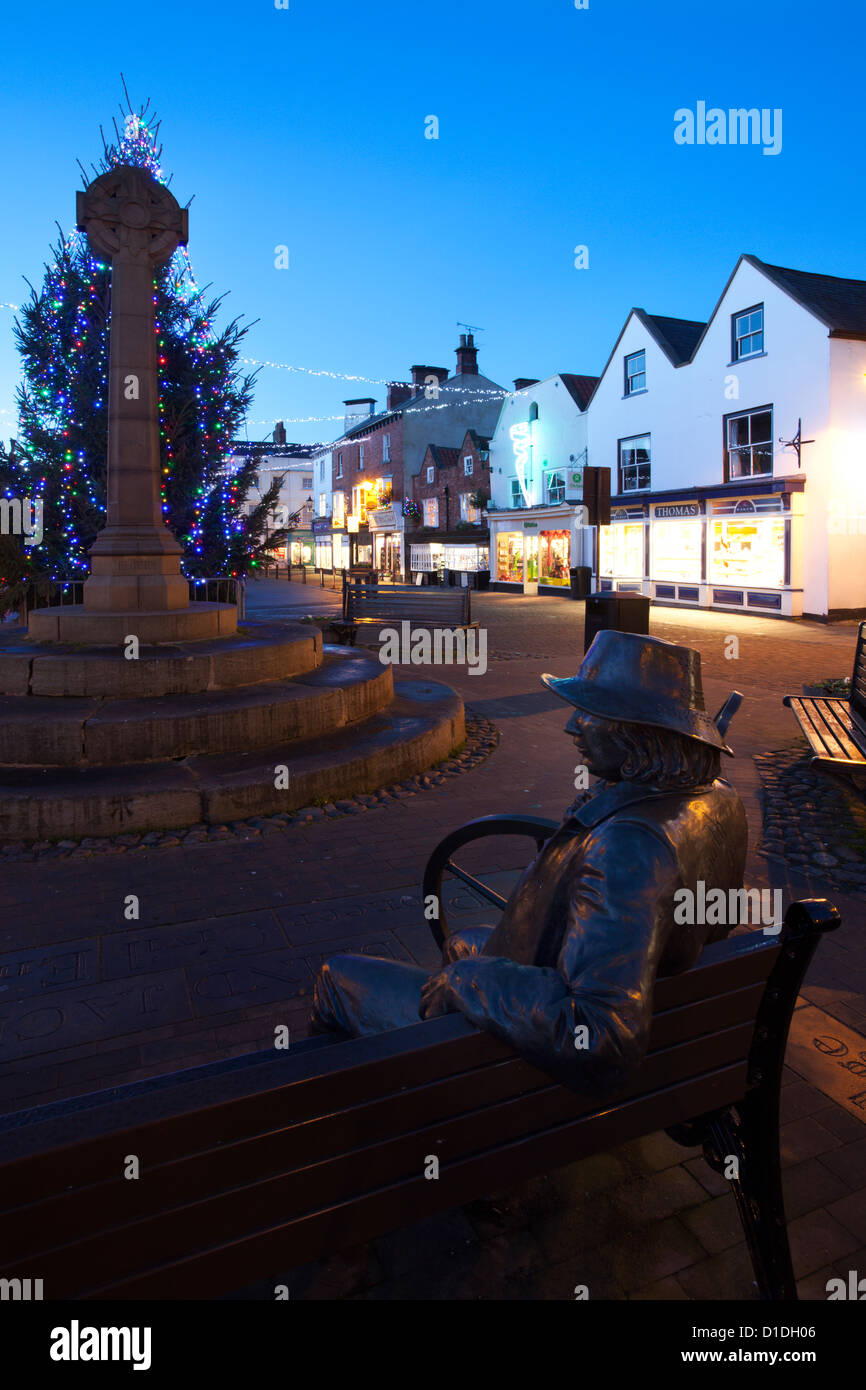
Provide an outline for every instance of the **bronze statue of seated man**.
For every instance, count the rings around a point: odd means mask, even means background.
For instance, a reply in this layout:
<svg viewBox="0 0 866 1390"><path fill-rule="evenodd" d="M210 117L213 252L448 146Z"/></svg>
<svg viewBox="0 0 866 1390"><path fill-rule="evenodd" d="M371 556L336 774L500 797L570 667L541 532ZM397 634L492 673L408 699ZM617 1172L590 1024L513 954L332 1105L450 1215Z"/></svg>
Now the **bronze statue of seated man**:
<svg viewBox="0 0 866 1390"><path fill-rule="evenodd" d="M703 704L699 652L655 638L606 630L597 635L573 679L542 676L543 683L575 708L565 730L573 737L583 764L602 784L580 796L520 878L496 927L476 928L448 938L441 968L435 972L406 963L354 955L336 955L322 967L315 985L313 1024L357 1036L403 1027L453 1011L504 1040L535 1065L576 1090L604 1096L624 1088L647 1050L655 977L691 968L707 943L727 936L731 925L679 924L675 906L684 888L698 896L697 883L727 892L743 887L748 828L741 798L720 775L721 753L733 754Z"/></svg>

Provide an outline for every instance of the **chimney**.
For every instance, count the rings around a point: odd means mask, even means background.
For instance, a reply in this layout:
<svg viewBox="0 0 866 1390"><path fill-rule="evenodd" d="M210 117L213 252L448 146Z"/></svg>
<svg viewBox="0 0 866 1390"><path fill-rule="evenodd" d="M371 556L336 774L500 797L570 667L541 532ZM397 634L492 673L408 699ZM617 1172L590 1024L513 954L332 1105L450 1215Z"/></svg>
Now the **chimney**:
<svg viewBox="0 0 866 1390"><path fill-rule="evenodd" d="M401 404L412 396L413 392L413 387L411 383L394 382L389 384L388 388L387 403L387 409L390 411L395 409Z"/></svg>
<svg viewBox="0 0 866 1390"><path fill-rule="evenodd" d="M286 443L286 433L283 422L279 420L273 432L273 444L283 447Z"/></svg>
<svg viewBox="0 0 866 1390"><path fill-rule="evenodd" d="M344 426L344 432L356 426L374 414L376 402L374 398L357 398L343 401L345 407Z"/></svg>
<svg viewBox="0 0 866 1390"><path fill-rule="evenodd" d="M474 344L474 337L472 333L467 334L463 333L460 337L460 344L456 350L457 362L456 373L478 375L477 358L477 350Z"/></svg>
<svg viewBox="0 0 866 1390"><path fill-rule="evenodd" d="M448 377L448 369L426 365L413 365L411 369L413 386L416 394L425 388L427 376L435 376L440 386Z"/></svg>
<svg viewBox="0 0 866 1390"><path fill-rule="evenodd" d="M514 388L515 392L523 390L533 385L538 384L539 379L521 378L523 377L514 379Z"/></svg>

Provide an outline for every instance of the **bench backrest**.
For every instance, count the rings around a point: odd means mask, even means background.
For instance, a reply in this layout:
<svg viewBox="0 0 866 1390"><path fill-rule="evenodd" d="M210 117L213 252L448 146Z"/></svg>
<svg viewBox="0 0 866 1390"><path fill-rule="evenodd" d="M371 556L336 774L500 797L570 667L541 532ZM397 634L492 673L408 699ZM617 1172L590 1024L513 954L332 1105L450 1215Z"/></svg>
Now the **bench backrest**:
<svg viewBox="0 0 866 1390"><path fill-rule="evenodd" d="M348 582L346 586L345 615L347 619L371 618L385 622L407 620L424 625L467 625L471 620L470 589L462 587L416 587L409 585L372 585Z"/></svg>
<svg viewBox="0 0 866 1390"><path fill-rule="evenodd" d="M786 954L777 939L754 932L713 945L690 972L656 981L650 1049L634 1083L612 1103L599 1103L551 1081L502 1043L453 1015L375 1037L300 1046L281 1060L263 1062L253 1092L201 1103L188 1083L183 1111L141 1121L131 1100L113 1117L77 1116L79 1128L111 1124L110 1131L61 1148L26 1154L0 1167L2 1277L41 1277L47 1299L80 1295L166 1299L214 1296L509 1185L542 1171L741 1100L749 1085L749 1061L768 978ZM124 1179L124 1164L132 1153L140 1159L141 1179ZM423 1177L431 1155L440 1161L438 1181Z"/></svg>
<svg viewBox="0 0 866 1390"><path fill-rule="evenodd" d="M853 710L862 721L866 722L866 622L862 622L859 627L852 677L850 703Z"/></svg>

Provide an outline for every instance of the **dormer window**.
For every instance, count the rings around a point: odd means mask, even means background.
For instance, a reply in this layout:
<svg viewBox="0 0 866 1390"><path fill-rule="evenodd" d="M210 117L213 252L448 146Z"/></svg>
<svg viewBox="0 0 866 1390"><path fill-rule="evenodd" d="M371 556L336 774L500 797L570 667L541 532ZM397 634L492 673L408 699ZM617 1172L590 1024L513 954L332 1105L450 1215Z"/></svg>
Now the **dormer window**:
<svg viewBox="0 0 866 1390"><path fill-rule="evenodd" d="M761 304L736 314L732 315L732 361L735 362L764 353L764 306Z"/></svg>
<svg viewBox="0 0 866 1390"><path fill-rule="evenodd" d="M646 355L644 350L625 356L624 363L625 395L629 396L646 391Z"/></svg>

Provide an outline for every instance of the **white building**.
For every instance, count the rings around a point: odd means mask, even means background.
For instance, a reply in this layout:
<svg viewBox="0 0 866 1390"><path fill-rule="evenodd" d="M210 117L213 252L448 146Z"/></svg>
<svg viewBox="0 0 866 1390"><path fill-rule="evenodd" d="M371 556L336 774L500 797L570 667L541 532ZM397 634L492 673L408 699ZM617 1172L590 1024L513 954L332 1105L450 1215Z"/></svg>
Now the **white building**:
<svg viewBox="0 0 866 1390"><path fill-rule="evenodd" d="M631 312L589 406L592 462L611 462L612 524L601 531L600 586L637 589L662 602L791 616L847 617L866 608L866 283L774 267L748 255L741 257L706 326ZM802 442L800 456L791 443L799 435Z"/></svg>
<svg viewBox="0 0 866 1390"><path fill-rule="evenodd" d="M485 516L490 528L491 588L529 593L559 593L568 588L570 567L592 563L592 532L582 524L583 470L587 460L587 405L598 378L571 374L557 374L543 381L516 379L514 391L505 398L490 445L491 500Z"/></svg>
<svg viewBox="0 0 866 1390"><path fill-rule="evenodd" d="M506 401L497 435L496 501L511 517L495 516L498 535L527 529L516 513L543 505L546 468L570 462L571 446L540 441L546 413L556 422L564 418L577 441L579 424L587 429L587 464L611 469L611 526L599 528L598 587L644 592L656 602L785 616L843 617L866 616L866 282L776 267L746 254L740 258L708 322L651 316L636 308L629 315L580 421L549 405L555 390L546 382L532 388L539 416L531 425L531 463L526 493L507 464L510 411L518 419L520 391ZM503 562L492 578L503 576L509 562L503 542Z"/></svg>
<svg viewBox="0 0 866 1390"><path fill-rule="evenodd" d="M254 451L259 457L255 484L250 490L246 507L247 513L262 500L276 476L283 479L280 489L271 529L276 530L290 525L292 536L285 546L273 552L274 559L284 563L313 565L314 561L312 525L316 510L315 486L317 474L313 458L317 446L287 442L284 426L280 420L275 428L272 441L261 443L233 441L231 459L238 460Z"/></svg>

